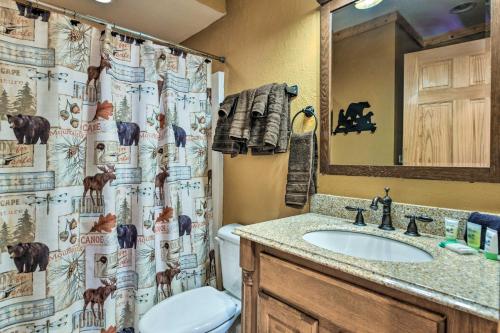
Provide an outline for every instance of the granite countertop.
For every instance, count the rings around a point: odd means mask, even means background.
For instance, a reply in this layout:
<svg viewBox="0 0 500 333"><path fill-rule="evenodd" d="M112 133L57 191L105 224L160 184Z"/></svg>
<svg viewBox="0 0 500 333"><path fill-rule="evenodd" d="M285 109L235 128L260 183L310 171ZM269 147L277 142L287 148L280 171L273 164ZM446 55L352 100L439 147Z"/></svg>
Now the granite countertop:
<svg viewBox="0 0 500 333"><path fill-rule="evenodd" d="M485 259L483 254L471 255L460 255L448 250L440 248L438 244L444 239L437 236L424 234L420 237L411 237L404 235L404 230L384 231L378 229L377 225L369 224L365 227L354 226L350 220L312 213L299 215L237 228L234 233L241 237L308 260L329 267L411 294L494 321L499 320L500 270L500 262ZM333 252L313 245L303 240L302 236L306 233L319 230L340 230L361 232L385 237L405 242L428 252L435 258L431 262L413 263L370 261Z"/></svg>

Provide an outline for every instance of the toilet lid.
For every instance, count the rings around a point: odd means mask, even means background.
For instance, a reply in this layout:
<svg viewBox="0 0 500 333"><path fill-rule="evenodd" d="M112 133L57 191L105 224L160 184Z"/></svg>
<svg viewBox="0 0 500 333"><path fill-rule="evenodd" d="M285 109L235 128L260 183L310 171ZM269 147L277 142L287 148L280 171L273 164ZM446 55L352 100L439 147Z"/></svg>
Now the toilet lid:
<svg viewBox="0 0 500 333"><path fill-rule="evenodd" d="M202 287L178 294L164 300L156 305L143 316L139 323L139 329L141 333L157 333L161 332L176 333L205 333L219 326L233 317L237 311L237 305L233 299L228 295L211 287Z"/></svg>

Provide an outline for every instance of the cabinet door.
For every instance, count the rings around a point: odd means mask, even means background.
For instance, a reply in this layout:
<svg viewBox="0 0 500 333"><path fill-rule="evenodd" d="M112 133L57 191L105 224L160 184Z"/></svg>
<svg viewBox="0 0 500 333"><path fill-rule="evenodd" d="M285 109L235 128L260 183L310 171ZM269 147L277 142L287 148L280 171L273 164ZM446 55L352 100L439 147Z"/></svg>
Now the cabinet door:
<svg viewBox="0 0 500 333"><path fill-rule="evenodd" d="M258 299L258 333L318 333L318 321L291 307L283 303L272 298L266 294L260 293Z"/></svg>

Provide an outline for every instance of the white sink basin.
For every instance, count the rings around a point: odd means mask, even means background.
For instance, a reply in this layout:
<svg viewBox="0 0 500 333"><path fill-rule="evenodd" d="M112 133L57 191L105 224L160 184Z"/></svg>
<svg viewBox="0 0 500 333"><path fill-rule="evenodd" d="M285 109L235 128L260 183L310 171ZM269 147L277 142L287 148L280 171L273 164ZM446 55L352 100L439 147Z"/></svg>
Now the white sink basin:
<svg viewBox="0 0 500 333"><path fill-rule="evenodd" d="M361 233L336 230L330 230L328 231L316 231L308 233L303 236L304 240L316 246L335 252L343 254L368 260L399 262L409 262L416 263L433 261L433 257L427 252L411 245L387 238Z"/></svg>

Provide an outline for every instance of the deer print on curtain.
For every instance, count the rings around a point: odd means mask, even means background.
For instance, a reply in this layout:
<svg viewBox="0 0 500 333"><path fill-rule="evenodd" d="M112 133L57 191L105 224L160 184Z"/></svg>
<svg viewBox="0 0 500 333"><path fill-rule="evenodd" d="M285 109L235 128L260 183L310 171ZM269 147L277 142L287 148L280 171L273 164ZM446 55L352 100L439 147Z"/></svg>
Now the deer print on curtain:
<svg viewBox="0 0 500 333"><path fill-rule="evenodd" d="M51 12L48 23L20 16L15 1L0 0L0 333L67 332L132 333L141 316L159 301L188 289L215 284L213 240L211 236L212 210L208 153L210 134L210 88L207 83L211 65L203 58L147 42L132 45L110 31L80 23L75 25L71 18Z"/></svg>

